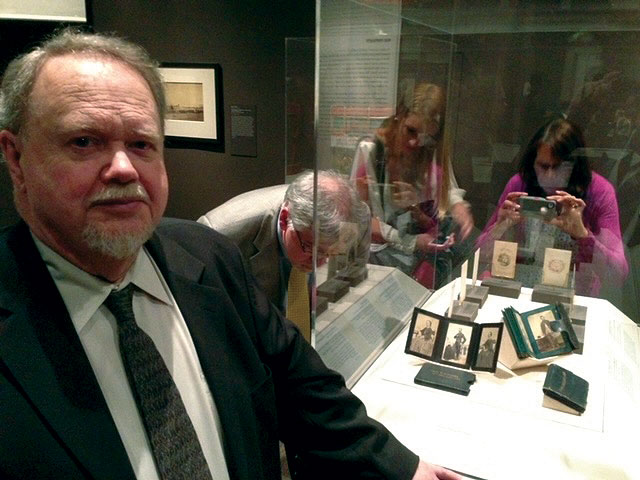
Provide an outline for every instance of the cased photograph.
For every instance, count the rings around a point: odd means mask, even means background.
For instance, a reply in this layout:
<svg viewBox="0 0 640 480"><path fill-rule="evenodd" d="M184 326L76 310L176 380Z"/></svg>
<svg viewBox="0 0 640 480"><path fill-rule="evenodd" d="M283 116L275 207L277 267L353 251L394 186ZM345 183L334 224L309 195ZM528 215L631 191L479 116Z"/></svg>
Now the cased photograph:
<svg viewBox="0 0 640 480"><path fill-rule="evenodd" d="M494 243L494 248L492 260L491 273L492 277L497 277L513 279L515 276L516 264L517 248L518 246L516 242L509 242L496 240Z"/></svg>
<svg viewBox="0 0 640 480"><path fill-rule="evenodd" d="M556 319L552 311L544 311L527 316L527 320L538 349L541 353L550 352L564 347L566 343L564 338L561 332L553 328Z"/></svg>
<svg viewBox="0 0 640 480"><path fill-rule="evenodd" d="M445 335L444 347L441 356L441 361L466 368L468 368L470 361L469 355L472 343L473 325L465 322L458 322L450 319Z"/></svg>
<svg viewBox="0 0 640 480"><path fill-rule="evenodd" d="M499 349L501 340L503 325L502 323L496 323L494 324L482 324L479 326L480 330L480 334L477 353L472 369L493 372L496 370Z"/></svg>
<svg viewBox="0 0 640 480"><path fill-rule="evenodd" d="M545 251L543 273L542 284L561 287L567 287L569 283L570 268L571 262L572 252L568 250L564 250L552 248L546 248Z"/></svg>
<svg viewBox="0 0 640 480"><path fill-rule="evenodd" d="M434 314L417 309L414 309L414 312L405 351L407 353L414 354L423 358L429 359L433 357L437 337L437 333L441 323L442 319Z"/></svg>

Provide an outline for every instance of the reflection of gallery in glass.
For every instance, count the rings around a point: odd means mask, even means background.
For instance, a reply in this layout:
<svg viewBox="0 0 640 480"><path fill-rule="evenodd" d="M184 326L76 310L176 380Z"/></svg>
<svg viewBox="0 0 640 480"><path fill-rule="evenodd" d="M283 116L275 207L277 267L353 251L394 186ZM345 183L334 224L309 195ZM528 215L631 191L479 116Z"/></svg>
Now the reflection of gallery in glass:
<svg viewBox="0 0 640 480"><path fill-rule="evenodd" d="M503 323L477 324L454 320L415 307L404 352L435 362L467 369L495 372L502 333Z"/></svg>

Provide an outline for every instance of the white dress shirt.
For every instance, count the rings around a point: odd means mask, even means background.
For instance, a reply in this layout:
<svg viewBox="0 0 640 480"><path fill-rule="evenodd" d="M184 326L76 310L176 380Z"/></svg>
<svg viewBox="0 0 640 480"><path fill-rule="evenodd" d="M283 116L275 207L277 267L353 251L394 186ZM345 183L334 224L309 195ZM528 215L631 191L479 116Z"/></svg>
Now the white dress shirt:
<svg viewBox="0 0 640 480"><path fill-rule="evenodd" d="M159 479L149 441L128 382L119 351L117 324L115 318L103 303L111 291L133 283L139 288L134 293L133 308L138 326L151 337L175 382L188 414L193 424L213 479L229 479L222 446L223 439L217 410L202 371L193 342L181 313L160 271L145 249L141 249L133 266L119 285L111 284L76 267L34 237L35 243L62 297L94 372L137 478L147 480Z"/></svg>

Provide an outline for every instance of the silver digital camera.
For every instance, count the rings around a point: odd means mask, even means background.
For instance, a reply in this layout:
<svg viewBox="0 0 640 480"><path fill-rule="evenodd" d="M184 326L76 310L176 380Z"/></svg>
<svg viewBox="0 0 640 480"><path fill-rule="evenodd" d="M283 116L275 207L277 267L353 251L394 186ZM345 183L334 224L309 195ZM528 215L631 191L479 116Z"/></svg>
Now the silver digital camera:
<svg viewBox="0 0 640 480"><path fill-rule="evenodd" d="M556 200L550 200L542 197L528 196L523 196L518 198L518 202L521 207L520 210L521 215L539 218L546 220L550 220L558 215L558 208Z"/></svg>

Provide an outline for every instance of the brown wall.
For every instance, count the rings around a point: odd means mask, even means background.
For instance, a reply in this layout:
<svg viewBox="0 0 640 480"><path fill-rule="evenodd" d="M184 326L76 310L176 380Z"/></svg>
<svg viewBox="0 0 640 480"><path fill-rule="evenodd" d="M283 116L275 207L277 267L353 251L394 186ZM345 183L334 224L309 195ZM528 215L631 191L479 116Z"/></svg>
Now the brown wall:
<svg viewBox="0 0 640 480"><path fill-rule="evenodd" d="M93 25L98 32L114 31L143 46L160 62L217 63L222 66L225 140L225 153L186 149L166 149L165 156L170 182L170 197L166 215L194 219L233 196L248 190L284 182L285 158L285 37L314 36L315 26L315 2L311 0L266 1L262 0L168 0L161 2L149 0L92 0ZM253 105L257 106L257 158L230 156L230 104ZM11 203L10 182L4 168L0 176L0 226L13 222L16 216Z"/></svg>

